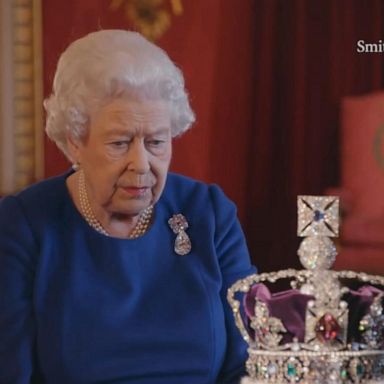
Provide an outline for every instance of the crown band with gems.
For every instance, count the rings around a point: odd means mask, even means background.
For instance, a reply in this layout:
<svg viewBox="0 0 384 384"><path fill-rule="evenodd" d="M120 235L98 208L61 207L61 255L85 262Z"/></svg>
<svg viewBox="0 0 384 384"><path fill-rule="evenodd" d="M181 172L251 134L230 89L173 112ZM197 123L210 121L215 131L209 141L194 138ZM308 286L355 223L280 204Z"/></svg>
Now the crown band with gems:
<svg viewBox="0 0 384 384"><path fill-rule="evenodd" d="M299 196L298 201L298 236L307 236L303 241L298 252L305 270L290 269L269 273L254 274L238 281L228 290L228 300L234 313L236 325L249 346L246 366L249 376L246 383L299 383L312 384L375 383L384 382L384 330L383 297L384 277L349 271L335 271L329 270L335 258L336 249L329 238L338 235L338 198L329 196L325 197ZM266 287L283 280L288 280L292 289L274 294Z"/></svg>

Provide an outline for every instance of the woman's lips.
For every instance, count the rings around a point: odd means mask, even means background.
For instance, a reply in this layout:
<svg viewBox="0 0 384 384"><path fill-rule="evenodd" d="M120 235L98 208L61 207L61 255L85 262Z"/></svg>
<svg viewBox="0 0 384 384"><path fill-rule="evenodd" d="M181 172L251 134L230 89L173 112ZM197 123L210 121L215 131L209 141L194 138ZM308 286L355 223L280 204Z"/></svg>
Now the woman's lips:
<svg viewBox="0 0 384 384"><path fill-rule="evenodd" d="M124 187L123 189L129 194L132 196L139 197L145 195L149 189L149 187Z"/></svg>

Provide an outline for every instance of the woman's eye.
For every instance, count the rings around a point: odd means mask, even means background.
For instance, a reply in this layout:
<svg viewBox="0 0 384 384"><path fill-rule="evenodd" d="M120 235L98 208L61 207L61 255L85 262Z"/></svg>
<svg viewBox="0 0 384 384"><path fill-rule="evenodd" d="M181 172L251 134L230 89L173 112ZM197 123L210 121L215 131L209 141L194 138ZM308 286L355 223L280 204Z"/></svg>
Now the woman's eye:
<svg viewBox="0 0 384 384"><path fill-rule="evenodd" d="M110 143L113 147L117 148L121 148L127 146L128 144L128 142L126 141L116 141L111 143Z"/></svg>
<svg viewBox="0 0 384 384"><path fill-rule="evenodd" d="M148 144L154 146L158 146L164 143L164 141L162 140L150 140L149 139Z"/></svg>
<svg viewBox="0 0 384 384"><path fill-rule="evenodd" d="M118 140L120 141L115 141L108 143L108 147L110 152L113 153L123 153L127 151L129 147L129 141Z"/></svg>

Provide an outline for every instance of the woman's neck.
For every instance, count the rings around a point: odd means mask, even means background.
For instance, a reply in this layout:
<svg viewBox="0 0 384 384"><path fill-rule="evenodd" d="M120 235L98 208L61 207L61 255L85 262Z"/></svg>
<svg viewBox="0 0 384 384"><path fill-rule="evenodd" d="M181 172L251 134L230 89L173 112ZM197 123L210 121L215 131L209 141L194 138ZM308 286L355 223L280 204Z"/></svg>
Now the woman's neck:
<svg viewBox="0 0 384 384"><path fill-rule="evenodd" d="M109 236L121 238L135 238L144 234L150 223L152 215L152 207L147 208L143 213L133 216L110 212L102 208L95 205L88 196L83 175L80 170L67 177L66 183L69 193L76 208L83 217L94 229L103 234Z"/></svg>

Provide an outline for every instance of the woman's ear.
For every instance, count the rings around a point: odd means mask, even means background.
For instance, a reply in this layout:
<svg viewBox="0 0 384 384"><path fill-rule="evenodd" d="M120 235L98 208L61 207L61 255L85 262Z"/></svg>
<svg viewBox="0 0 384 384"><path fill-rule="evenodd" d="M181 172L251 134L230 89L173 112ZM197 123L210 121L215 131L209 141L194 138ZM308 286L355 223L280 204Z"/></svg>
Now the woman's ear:
<svg viewBox="0 0 384 384"><path fill-rule="evenodd" d="M66 137L67 146L69 155L73 163L81 163L81 148L82 144L79 138L74 138L71 134L67 134Z"/></svg>

